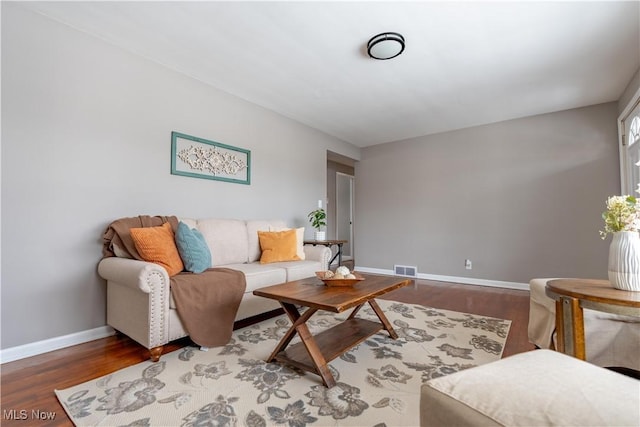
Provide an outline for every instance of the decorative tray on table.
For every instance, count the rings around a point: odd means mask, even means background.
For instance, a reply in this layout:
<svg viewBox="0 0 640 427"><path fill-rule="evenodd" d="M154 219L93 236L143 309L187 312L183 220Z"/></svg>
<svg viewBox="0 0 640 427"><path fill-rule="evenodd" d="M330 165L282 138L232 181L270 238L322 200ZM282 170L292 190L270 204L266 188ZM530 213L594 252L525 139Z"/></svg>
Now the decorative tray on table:
<svg viewBox="0 0 640 427"><path fill-rule="evenodd" d="M328 286L328 287L341 286L343 287L352 286L361 281L366 279L354 272L350 272L346 267L338 267L335 273L329 270L316 272L316 276Z"/></svg>

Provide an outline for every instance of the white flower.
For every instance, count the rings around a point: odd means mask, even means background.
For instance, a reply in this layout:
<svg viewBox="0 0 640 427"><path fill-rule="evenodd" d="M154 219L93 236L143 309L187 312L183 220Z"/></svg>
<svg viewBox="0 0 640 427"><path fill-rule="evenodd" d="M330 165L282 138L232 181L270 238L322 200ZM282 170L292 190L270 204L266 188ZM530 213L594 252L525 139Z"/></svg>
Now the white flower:
<svg viewBox="0 0 640 427"><path fill-rule="evenodd" d="M640 202L633 196L624 195L626 196L612 196L608 198L606 204L607 210L603 212L602 217L605 222L605 227L604 231L600 231L600 235L604 239L608 233L612 233L622 231L638 231L640 228Z"/></svg>

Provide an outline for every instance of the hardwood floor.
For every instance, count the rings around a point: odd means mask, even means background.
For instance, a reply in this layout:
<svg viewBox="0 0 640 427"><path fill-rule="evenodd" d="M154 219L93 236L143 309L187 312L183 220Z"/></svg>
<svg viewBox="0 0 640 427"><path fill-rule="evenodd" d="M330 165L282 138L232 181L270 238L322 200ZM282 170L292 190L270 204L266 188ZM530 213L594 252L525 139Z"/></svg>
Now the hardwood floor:
<svg viewBox="0 0 640 427"><path fill-rule="evenodd" d="M28 426L32 425L63 426L72 425L54 394L54 389L63 389L110 373L148 359L148 351L127 337L119 335L102 339L1 365L1 394L0 403L2 412L0 424L4 426ZM421 280L416 280L415 284L395 291L387 295L386 299L511 320L512 323L503 356L507 356L533 349L527 338L527 328L529 308L529 291L524 291ZM190 344L187 338L165 346L166 353Z"/></svg>
<svg viewBox="0 0 640 427"><path fill-rule="evenodd" d="M387 299L416 304L437 308L469 313L511 320L512 322L503 355L504 357L534 349L534 347L528 340L527 330L529 314L529 291L457 284L452 283L421 280L416 280L416 285L404 287L389 294Z"/></svg>

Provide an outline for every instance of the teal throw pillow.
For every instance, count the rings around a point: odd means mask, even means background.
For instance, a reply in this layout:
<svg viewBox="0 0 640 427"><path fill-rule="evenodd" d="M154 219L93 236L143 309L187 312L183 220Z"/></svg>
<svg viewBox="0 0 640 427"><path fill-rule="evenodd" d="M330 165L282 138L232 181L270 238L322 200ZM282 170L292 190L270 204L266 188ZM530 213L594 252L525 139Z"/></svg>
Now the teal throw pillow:
<svg viewBox="0 0 640 427"><path fill-rule="evenodd" d="M195 273L200 273L211 267L212 260L211 254L204 237L197 229L190 229L188 225L182 222L179 222L176 234L176 240L177 248L186 270Z"/></svg>

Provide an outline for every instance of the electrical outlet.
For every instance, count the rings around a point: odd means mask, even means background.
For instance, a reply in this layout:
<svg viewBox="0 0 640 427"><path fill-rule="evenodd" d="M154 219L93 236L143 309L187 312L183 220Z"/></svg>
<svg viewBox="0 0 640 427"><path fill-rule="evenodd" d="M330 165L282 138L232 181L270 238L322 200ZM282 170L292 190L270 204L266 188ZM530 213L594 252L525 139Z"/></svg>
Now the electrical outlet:
<svg viewBox="0 0 640 427"><path fill-rule="evenodd" d="M470 259L466 259L465 262L465 268L471 270L472 268L472 261Z"/></svg>

